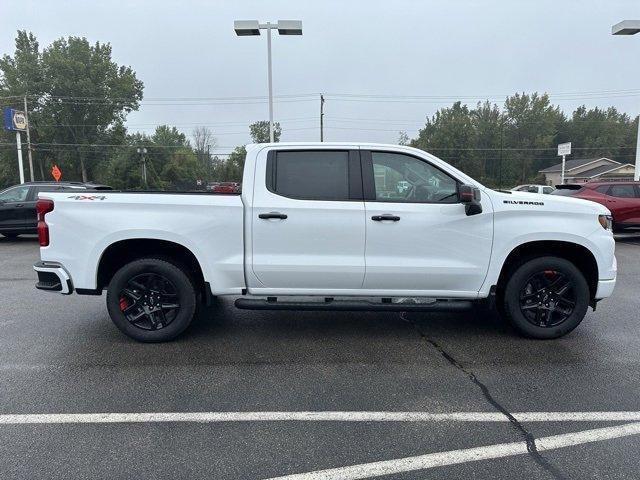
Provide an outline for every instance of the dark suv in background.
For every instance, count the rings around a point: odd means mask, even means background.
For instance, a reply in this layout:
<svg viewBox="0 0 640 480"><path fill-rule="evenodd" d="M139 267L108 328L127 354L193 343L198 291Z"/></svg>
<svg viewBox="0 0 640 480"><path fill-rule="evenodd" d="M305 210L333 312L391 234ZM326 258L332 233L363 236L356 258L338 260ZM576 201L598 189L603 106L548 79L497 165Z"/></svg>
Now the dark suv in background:
<svg viewBox="0 0 640 480"><path fill-rule="evenodd" d="M571 196L596 202L602 204L611 211L613 219L613 227L615 231L621 231L628 228L640 228L640 182L632 181L592 181L586 183L557 185L553 195Z"/></svg>
<svg viewBox="0 0 640 480"><path fill-rule="evenodd" d="M13 238L21 234L37 234L36 200L39 192L58 192L62 191L81 192L111 190L110 186L89 183L71 182L28 182L23 184L10 187L0 192L0 233L6 237Z"/></svg>

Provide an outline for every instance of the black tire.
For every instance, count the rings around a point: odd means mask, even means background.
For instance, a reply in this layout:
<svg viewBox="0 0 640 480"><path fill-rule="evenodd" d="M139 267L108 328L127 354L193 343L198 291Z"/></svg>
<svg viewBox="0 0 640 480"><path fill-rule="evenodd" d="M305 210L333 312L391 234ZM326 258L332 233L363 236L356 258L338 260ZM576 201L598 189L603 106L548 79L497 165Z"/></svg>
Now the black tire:
<svg viewBox="0 0 640 480"><path fill-rule="evenodd" d="M527 260L512 270L505 286L502 302L505 317L519 333L530 338L543 339L558 338L570 332L580 324L586 314L590 300L590 291L585 277L574 264L562 258L550 256L545 256ZM570 286L560 295L559 290L564 288L565 283ZM538 288L541 284L534 285L538 281L542 282L542 288ZM544 284L548 280L549 284Z"/></svg>
<svg viewBox="0 0 640 480"><path fill-rule="evenodd" d="M181 266L160 258L143 258L131 262L120 268L114 275L109 284L106 301L109 314L116 327L127 336L138 341L148 343L169 341L181 334L189 325L193 319L196 308L196 289L190 277ZM160 282L170 293L162 294L158 292L166 291L164 287L151 288L142 293L136 290L136 297L129 297L125 291L131 292L131 281L139 282L141 278L149 278L153 281ZM160 307L158 298L163 295L171 295L178 307L166 311ZM155 312L144 314L140 303L144 302L144 306L153 304L148 302L155 295L156 302ZM137 324L126 317L125 313L129 307L137 309L128 316L143 313ZM164 319L164 323L157 320L160 315ZM148 319L156 319L153 323Z"/></svg>

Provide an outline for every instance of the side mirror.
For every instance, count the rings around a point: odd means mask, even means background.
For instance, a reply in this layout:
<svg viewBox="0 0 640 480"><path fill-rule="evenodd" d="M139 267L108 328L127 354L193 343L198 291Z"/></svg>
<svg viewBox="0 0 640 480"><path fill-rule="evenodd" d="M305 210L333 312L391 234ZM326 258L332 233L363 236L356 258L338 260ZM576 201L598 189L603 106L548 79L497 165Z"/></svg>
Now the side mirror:
<svg viewBox="0 0 640 480"><path fill-rule="evenodd" d="M471 185L464 184L459 186L458 191L458 198L459 202L465 205L465 212L467 216L478 214L482 212L482 206L480 202L481 198L481 194L480 189Z"/></svg>

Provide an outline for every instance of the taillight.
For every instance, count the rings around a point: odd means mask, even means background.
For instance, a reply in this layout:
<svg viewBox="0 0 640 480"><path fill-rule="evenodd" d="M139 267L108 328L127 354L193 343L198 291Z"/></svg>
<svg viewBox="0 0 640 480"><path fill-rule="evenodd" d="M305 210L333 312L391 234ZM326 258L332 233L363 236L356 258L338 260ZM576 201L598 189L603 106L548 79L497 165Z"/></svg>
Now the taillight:
<svg viewBox="0 0 640 480"><path fill-rule="evenodd" d="M49 234L48 225L46 224L45 217L46 213L48 213L54 210L54 204L53 200L47 199L38 199L36 203L37 219L37 226L39 241L40 246L45 247L49 245Z"/></svg>

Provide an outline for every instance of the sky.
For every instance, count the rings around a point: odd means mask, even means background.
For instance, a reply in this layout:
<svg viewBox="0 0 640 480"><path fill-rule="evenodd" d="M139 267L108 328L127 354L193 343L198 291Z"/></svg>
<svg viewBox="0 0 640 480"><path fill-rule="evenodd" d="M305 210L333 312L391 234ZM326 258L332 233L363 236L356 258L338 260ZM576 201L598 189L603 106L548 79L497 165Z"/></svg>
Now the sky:
<svg viewBox="0 0 640 480"><path fill-rule="evenodd" d="M396 142L401 130L414 138L427 117L458 99L470 105L487 98L501 106L506 96L518 92L548 92L553 102L569 113L579 105L607 107L611 105L635 117L640 111L640 36L611 36L611 25L625 19L640 19L640 3L636 0L485 0L394 1L215 0L66 1L0 1L0 55L13 54L16 29L33 31L42 47L63 36L84 36L91 42L110 42L115 62L131 66L144 84L144 98L139 110L128 115L127 124L131 131L152 132L158 124L174 125L190 136L196 124L209 126L217 141L217 152L224 153L250 141L248 124L268 118L266 37L237 37L233 30L233 20L276 21L281 18L303 20L303 36L273 36L274 118L282 125L282 141L319 141L320 92L325 94L325 141Z"/></svg>

